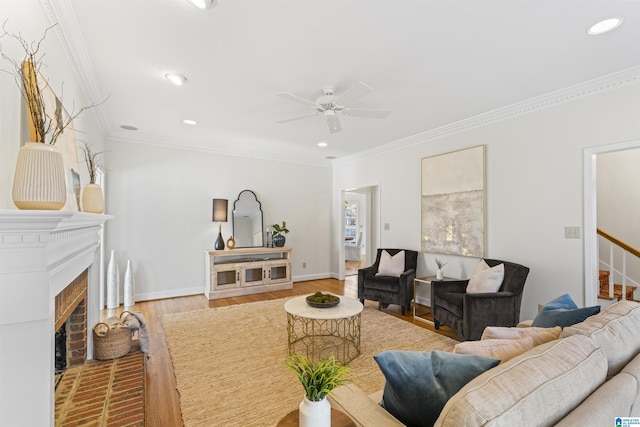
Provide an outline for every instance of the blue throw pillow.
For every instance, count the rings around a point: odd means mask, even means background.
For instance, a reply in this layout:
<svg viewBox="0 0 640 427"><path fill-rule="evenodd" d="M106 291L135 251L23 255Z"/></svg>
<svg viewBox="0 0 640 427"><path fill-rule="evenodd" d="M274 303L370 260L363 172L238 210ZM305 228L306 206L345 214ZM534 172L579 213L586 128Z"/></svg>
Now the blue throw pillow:
<svg viewBox="0 0 640 427"><path fill-rule="evenodd" d="M424 352L414 351L396 351L386 351L376 355L374 357L386 379L381 406L408 427L433 426L446 402L465 385L471 380L482 373L498 365L501 360L474 355L455 354L439 351Z"/></svg>
<svg viewBox="0 0 640 427"><path fill-rule="evenodd" d="M561 309L566 309L568 310L573 309L577 309L578 307L570 296L569 294L565 294L549 302L545 305L541 311L547 311Z"/></svg>
<svg viewBox="0 0 640 427"><path fill-rule="evenodd" d="M548 328L558 326L563 327L570 326L583 321L589 317L600 312L600 306L594 306L585 308L567 309L545 310L538 313L538 314L533 321L531 327L537 327Z"/></svg>

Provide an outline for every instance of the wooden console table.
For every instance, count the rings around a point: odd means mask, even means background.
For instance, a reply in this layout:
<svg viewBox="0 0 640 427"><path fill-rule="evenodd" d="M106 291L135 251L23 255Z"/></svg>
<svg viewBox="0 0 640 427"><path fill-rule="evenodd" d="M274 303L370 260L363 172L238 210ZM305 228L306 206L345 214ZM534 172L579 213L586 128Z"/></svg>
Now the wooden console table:
<svg viewBox="0 0 640 427"><path fill-rule="evenodd" d="M291 247L257 247L253 248L241 248L230 250L215 250L205 251L205 281L204 294L209 300L293 288L293 284L291 276Z"/></svg>

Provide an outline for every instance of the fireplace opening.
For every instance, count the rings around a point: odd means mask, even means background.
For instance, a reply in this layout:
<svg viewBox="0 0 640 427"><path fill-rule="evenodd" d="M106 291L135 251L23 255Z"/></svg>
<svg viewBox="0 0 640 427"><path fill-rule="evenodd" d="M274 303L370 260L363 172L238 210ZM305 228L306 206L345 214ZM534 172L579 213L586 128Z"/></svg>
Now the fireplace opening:
<svg viewBox="0 0 640 427"><path fill-rule="evenodd" d="M84 364L87 357L87 290L88 274L86 269L55 297L55 337L54 352L56 384L59 380L59 376L68 368Z"/></svg>

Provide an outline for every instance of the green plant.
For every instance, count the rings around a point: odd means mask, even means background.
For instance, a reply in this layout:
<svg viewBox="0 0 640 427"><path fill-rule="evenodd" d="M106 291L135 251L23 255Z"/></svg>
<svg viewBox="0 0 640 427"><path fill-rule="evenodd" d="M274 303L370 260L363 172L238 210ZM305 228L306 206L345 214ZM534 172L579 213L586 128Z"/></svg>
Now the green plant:
<svg viewBox="0 0 640 427"><path fill-rule="evenodd" d="M350 370L348 367L337 364L335 357L333 355L327 359L324 359L314 363L304 356L296 353L289 356L284 362L287 367L296 374L304 389L306 397L311 401L320 401L325 398L327 394L332 393L333 389L350 381L348 377Z"/></svg>
<svg viewBox="0 0 640 427"><path fill-rule="evenodd" d="M289 231L286 224L286 221L282 221L282 225L278 224L273 224L272 226L274 230L273 237L280 235L284 233L285 234L289 233Z"/></svg>

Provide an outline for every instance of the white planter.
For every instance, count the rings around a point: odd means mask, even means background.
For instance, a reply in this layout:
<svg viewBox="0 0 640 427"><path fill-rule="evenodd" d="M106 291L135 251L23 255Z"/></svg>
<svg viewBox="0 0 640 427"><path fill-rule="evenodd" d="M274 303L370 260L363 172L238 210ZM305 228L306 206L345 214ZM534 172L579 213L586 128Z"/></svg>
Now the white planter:
<svg viewBox="0 0 640 427"><path fill-rule="evenodd" d="M66 202L67 194L66 189L63 156L50 144L27 142L19 151L14 178L12 194L13 202L19 209L30 210L59 210L63 208Z"/></svg>
<svg viewBox="0 0 640 427"><path fill-rule="evenodd" d="M102 190L100 186L96 184L87 184L84 188L82 194L82 208L83 212L87 212L91 213L102 214L104 211L104 200Z"/></svg>
<svg viewBox="0 0 640 427"><path fill-rule="evenodd" d="M330 403L326 397L319 401L311 401L305 396L299 406L299 427L331 427L331 407Z"/></svg>
<svg viewBox="0 0 640 427"><path fill-rule="evenodd" d="M134 275L131 260L128 260L126 270L124 276L124 291L123 289L124 297L124 307L132 307L135 303L135 288Z"/></svg>
<svg viewBox="0 0 640 427"><path fill-rule="evenodd" d="M119 271L117 263L115 259L115 253L112 249L107 271L107 309L113 309L119 307Z"/></svg>
<svg viewBox="0 0 640 427"><path fill-rule="evenodd" d="M438 269L436 273L436 279L438 280L442 280L443 278L443 271L440 269Z"/></svg>

